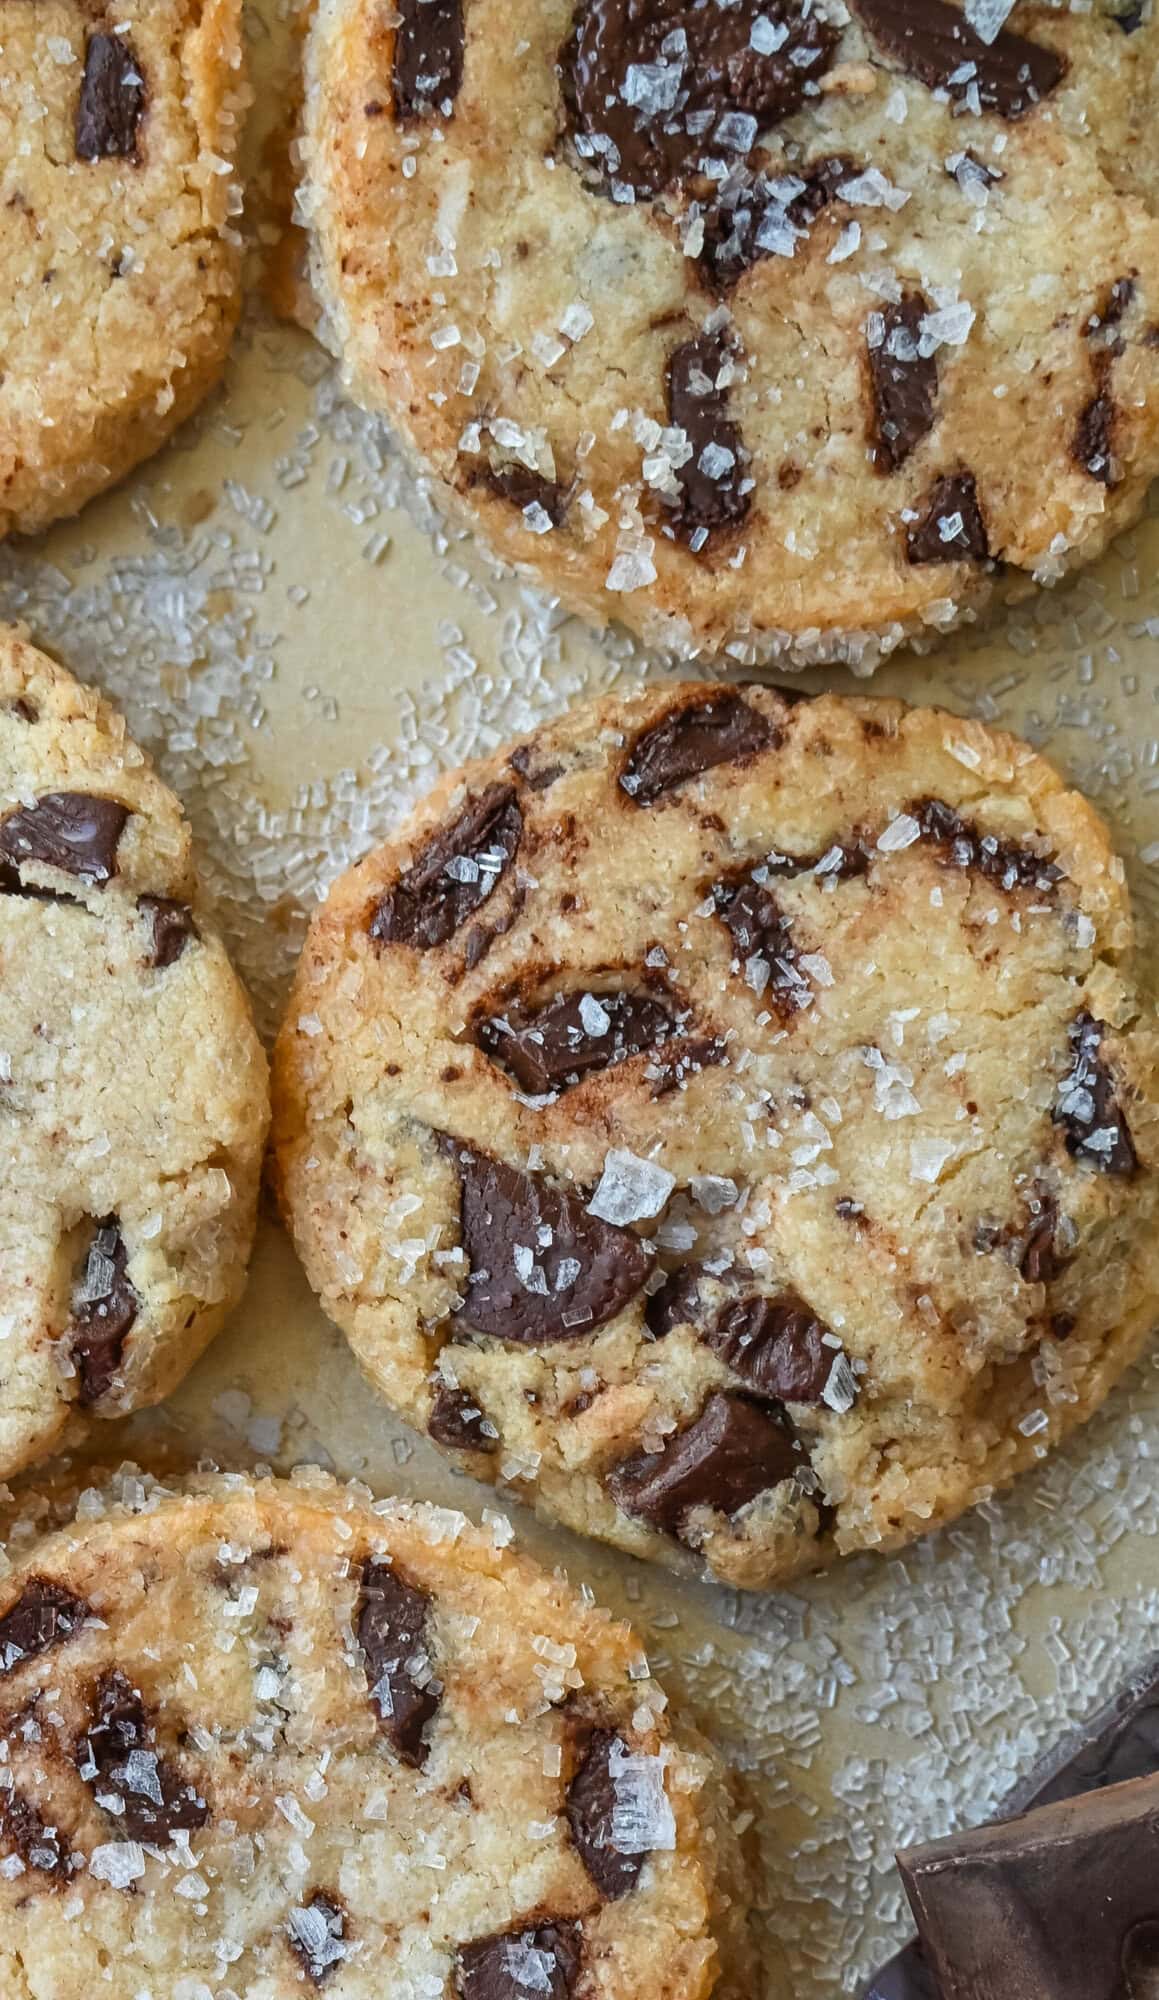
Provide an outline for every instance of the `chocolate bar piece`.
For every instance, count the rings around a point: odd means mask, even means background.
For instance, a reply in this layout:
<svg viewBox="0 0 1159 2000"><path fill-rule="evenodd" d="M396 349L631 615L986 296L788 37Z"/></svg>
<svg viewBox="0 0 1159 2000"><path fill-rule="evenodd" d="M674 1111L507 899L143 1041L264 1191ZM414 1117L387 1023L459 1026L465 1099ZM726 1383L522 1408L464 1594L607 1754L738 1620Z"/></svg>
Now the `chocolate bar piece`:
<svg viewBox="0 0 1159 2000"><path fill-rule="evenodd" d="M898 1856L898 1865L941 2000L1126 2000L1138 1993L1145 1977L1159 1972L1159 1776L1150 1776L1053 1803L1022 1817L910 1849Z"/></svg>
<svg viewBox="0 0 1159 2000"><path fill-rule="evenodd" d="M1000 1823L1005 1833L1009 1820L1030 1810L1159 1773L1159 1659L1149 1661L1111 1701L1044 1758L1005 1803ZM862 1995L862 2000L966 2000L1005 2000L1006 1991L1020 2000L1038 2000L1037 1990L1025 1986L939 1985L916 1939L880 1969ZM1151 1990L1139 1961L1144 1942L1141 1934L1131 1945L1136 1967L1108 1990L1118 2000L1150 2000ZM1086 1926L1093 1927L1098 1919L1098 1892L1092 1876L1082 1902ZM1072 1990L1055 1984L1041 1989L1052 2000ZM1082 2000L1097 2000L1093 1990L1082 1987ZM915 1856L929 1850L912 1850L906 1861L912 1866ZM1157 1886L1155 1901L1159 1906L1159 1875L1151 1863Z"/></svg>

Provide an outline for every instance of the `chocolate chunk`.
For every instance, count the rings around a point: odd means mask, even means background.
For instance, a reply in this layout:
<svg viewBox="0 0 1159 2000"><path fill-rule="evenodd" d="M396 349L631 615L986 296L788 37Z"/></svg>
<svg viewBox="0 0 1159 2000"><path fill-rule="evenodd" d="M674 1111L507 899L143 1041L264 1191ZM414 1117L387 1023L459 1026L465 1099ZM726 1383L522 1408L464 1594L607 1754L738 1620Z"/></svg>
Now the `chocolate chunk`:
<svg viewBox="0 0 1159 2000"><path fill-rule="evenodd" d="M537 1009L510 1008L506 1014L483 1019L476 1033L480 1047L510 1071L525 1091L536 1096L564 1089L591 1073L611 1067L654 1047L674 1030L671 1015L661 1003L647 994L625 990L598 994L582 992L558 995Z"/></svg>
<svg viewBox="0 0 1159 2000"><path fill-rule="evenodd" d="M1082 1163L1109 1174L1132 1176L1137 1168L1137 1157L1128 1124L1117 1100L1115 1080L1100 1051L1107 1026L1083 1010L1067 1029L1073 1057L1071 1068L1062 1081L1053 1114L1054 1122L1063 1128L1067 1150Z"/></svg>
<svg viewBox="0 0 1159 2000"><path fill-rule="evenodd" d="M99 1804L113 1817L122 1838L165 1846L176 1832L201 1828L210 1816L206 1801L156 1751L156 1738L141 1695L119 1669L106 1671L97 1685L90 1724L77 1749L76 1760L81 1777L90 1785ZM115 1812L109 1800L121 1802Z"/></svg>
<svg viewBox="0 0 1159 2000"><path fill-rule="evenodd" d="M938 383L936 355L923 356L919 350L922 321L930 309L922 293L910 293L871 316L867 338L867 353L873 405L872 457L877 466L884 474L896 471L933 427Z"/></svg>
<svg viewBox="0 0 1159 2000"><path fill-rule="evenodd" d="M151 929L152 944L149 963L156 969L168 968L181 957L189 941L200 936L189 906L173 899L147 895L138 898L138 908Z"/></svg>
<svg viewBox="0 0 1159 2000"><path fill-rule="evenodd" d="M39 718L39 712L32 702L24 697L15 697L0 704L3 712L13 715L28 723L35 723Z"/></svg>
<svg viewBox="0 0 1159 2000"><path fill-rule="evenodd" d="M454 1984L457 2000L532 2000L570 2000L580 1966L580 1931L576 1924L560 1920L488 1936L460 1946L454 1970Z"/></svg>
<svg viewBox="0 0 1159 2000"><path fill-rule="evenodd" d="M1130 5L1121 11L1113 12L1112 17L1122 32L1128 35L1135 33L1142 24L1145 17L1145 7L1144 0L1135 0L1135 4Z"/></svg>
<svg viewBox="0 0 1159 2000"><path fill-rule="evenodd" d="M536 767L534 760L534 751L532 745L521 745L512 752L508 760L510 767L523 778L530 790L537 791L549 789L564 772L565 766L558 762Z"/></svg>
<svg viewBox="0 0 1159 2000"><path fill-rule="evenodd" d="M9 1784L0 1788L0 1841L7 1853L18 1856L25 1868L55 1877L67 1877L72 1859L67 1842L57 1827L47 1825L37 1808L17 1789Z"/></svg>
<svg viewBox="0 0 1159 2000"><path fill-rule="evenodd" d="M620 779L621 787L637 805L647 807L675 787L723 763L743 761L779 744L780 737L761 714L732 691L723 691L700 703L674 708L637 738L629 750Z"/></svg>
<svg viewBox="0 0 1159 2000"><path fill-rule="evenodd" d="M1030 1224L1019 1265L1020 1273L1025 1282L1048 1284L1058 1277L1069 1260L1067 1253L1058 1245L1058 1233L1060 1216L1057 1198L1043 1186L1035 1186L1028 1199Z"/></svg>
<svg viewBox="0 0 1159 2000"><path fill-rule="evenodd" d="M908 809L919 825L923 842L941 848L946 865L977 873L1007 890L1024 889L1047 893L1063 878L1063 870L1054 862L1031 847L997 835L984 834L943 801L929 798L912 803Z"/></svg>
<svg viewBox="0 0 1159 2000"><path fill-rule="evenodd" d="M70 1324L70 1353L79 1378L78 1399L88 1406L98 1401L111 1389L122 1361L126 1339L136 1320L141 1302L127 1274L128 1252L116 1217L107 1217L99 1226L88 1251L82 1280L74 1296Z"/></svg>
<svg viewBox="0 0 1159 2000"><path fill-rule="evenodd" d="M1055 51L1004 28L987 44L969 24L961 9L942 0L854 0L855 6L871 36L896 64L934 90L945 90L960 103L977 105L1014 121L1028 113L1057 86L1066 66Z"/></svg>
<svg viewBox="0 0 1159 2000"><path fill-rule="evenodd" d="M611 1729L599 1728L592 1730L581 1765L568 1786L564 1809L572 1842L590 1878L606 1901L619 1900L634 1888L645 1859L644 1851L623 1851L616 1841L617 1789L615 1775L617 1764L630 1753L628 1744Z"/></svg>
<svg viewBox="0 0 1159 2000"><path fill-rule="evenodd" d="M668 360L667 393L669 425L683 431L692 455L674 473L681 495L669 517L679 537L699 552L713 533L738 525L747 517L751 505L746 476L747 457L738 427L728 415L728 387L717 383L733 352L724 334L701 335L677 347Z"/></svg>
<svg viewBox="0 0 1159 2000"><path fill-rule="evenodd" d="M682 1087L692 1077L704 1069L725 1062L727 1055L727 1043L715 1037L672 1038L663 1045L663 1057L649 1064L647 1073L653 1099L657 1100Z"/></svg>
<svg viewBox="0 0 1159 2000"><path fill-rule="evenodd" d="M288 1941L307 1976L315 1985L321 1986L348 1954L345 1911L333 1897L316 1890L307 1904L291 1909L286 1926Z"/></svg>
<svg viewBox="0 0 1159 2000"><path fill-rule="evenodd" d="M1120 483L1112 451L1116 419L1116 410L1113 400L1105 389L1100 389L1085 407L1076 424L1071 443L1071 456L1089 475L1110 488Z"/></svg>
<svg viewBox="0 0 1159 2000"><path fill-rule="evenodd" d="M473 483L484 485L497 495L509 501L522 512L533 505L541 508L555 528L561 526L567 512L568 494L565 488L521 463L510 461L497 466L487 465Z"/></svg>
<svg viewBox="0 0 1159 2000"><path fill-rule="evenodd" d="M663 1532L678 1533L689 1510L703 1505L731 1516L766 1491L792 1476L804 1463L787 1428L765 1410L741 1395L718 1391L710 1396L698 1418L670 1441L660 1453L638 1453L611 1469L607 1482L613 1498L626 1513L638 1515Z"/></svg>
<svg viewBox="0 0 1159 2000"><path fill-rule="evenodd" d="M762 1001L787 1019L802 1009L812 997L812 989L799 967L797 950L792 938L792 921L781 908L772 892L746 873L737 878L723 880L715 884L712 892L717 912L729 930L742 976Z"/></svg>
<svg viewBox="0 0 1159 2000"><path fill-rule="evenodd" d="M380 899L370 917L369 934L377 943L404 943L422 951L446 944L467 918L491 896L517 853L522 833L522 817L514 788L497 783L469 800L457 818L431 836L413 863Z"/></svg>
<svg viewBox="0 0 1159 2000"><path fill-rule="evenodd" d="M1159 1772L1159 1662L1157 1658L1133 1677L1114 1698L1046 1756L1006 1802L1000 1816L1004 1819L1032 1808ZM913 1940L872 1979L861 2000L940 2000L917 1940Z"/></svg>
<svg viewBox="0 0 1159 2000"><path fill-rule="evenodd" d="M1041 1994L1053 2000L1125 2000L1154 1991L1153 1976L1159 1965L1159 1881L1159 1777L1151 1776L1043 1807L1028 1816L930 1843L898 1854L898 1867L942 2000L971 2000L982 1994L1003 2000Z"/></svg>
<svg viewBox="0 0 1159 2000"><path fill-rule="evenodd" d="M427 1637L427 1623L431 1600L426 1592L406 1582L390 1565L369 1559L363 1566L361 1591L355 1617L355 1633L365 1658L371 1698L384 1732L402 1760L414 1768L422 1768L429 1754L428 1727L438 1710L443 1690L434 1675Z"/></svg>
<svg viewBox="0 0 1159 2000"><path fill-rule="evenodd" d="M754 265L775 252L792 253L797 238L806 235L818 216L837 199L841 185L858 177L862 169L849 155L825 156L803 167L787 168L778 176L762 174L747 182L731 179L703 212L703 245L697 261L709 282L724 289L735 283Z"/></svg>
<svg viewBox="0 0 1159 2000"><path fill-rule="evenodd" d="M707 1294L705 1266L693 1263L675 1270L648 1302L645 1321L654 1338L663 1337L677 1326L687 1324L737 1374L752 1393L770 1402L819 1403L841 1352L826 1327L799 1295L790 1289L772 1296L751 1294L713 1304Z"/></svg>
<svg viewBox="0 0 1159 2000"><path fill-rule="evenodd" d="M139 127L147 105L143 75L131 44L118 35L92 31L87 38L84 72L75 117L75 152L78 160L89 162L116 157L138 162Z"/></svg>
<svg viewBox="0 0 1159 2000"><path fill-rule="evenodd" d="M447 1137L442 1142L457 1168L461 1187L461 1233L470 1268L461 1317L479 1332L531 1346L582 1337L620 1312L640 1293L653 1263L651 1254L634 1234L590 1214L580 1194L552 1186L544 1177L519 1171Z"/></svg>
<svg viewBox="0 0 1159 2000"><path fill-rule="evenodd" d="M1128 276L1113 281L1108 288L1097 312L1091 315L1083 330L1085 337L1089 338L1098 334L1107 328L1117 327L1134 299L1137 288L1134 277Z"/></svg>
<svg viewBox="0 0 1159 2000"><path fill-rule="evenodd" d="M90 1614L90 1606L66 1588L48 1579L33 1576L25 1585L18 1600L0 1619L0 1677L14 1671L26 1659L38 1656L69 1639L83 1624Z"/></svg>
<svg viewBox="0 0 1159 2000"><path fill-rule="evenodd" d="M828 1330L796 1292L787 1291L773 1297L751 1296L725 1305L702 1337L753 1393L769 1400L820 1403L841 1350L825 1339Z"/></svg>
<svg viewBox="0 0 1159 2000"><path fill-rule="evenodd" d="M964 471L938 478L920 503L919 519L907 526L906 549L908 561L914 565L962 560L986 562L990 557L987 531L978 501L975 478L972 473Z"/></svg>
<svg viewBox="0 0 1159 2000"><path fill-rule="evenodd" d="M832 62L840 32L801 0L741 0L725 9L699 0L580 0L571 37L560 54L561 85L574 147L582 172L613 190L625 188L647 199L684 177L697 175L707 162L734 161L750 152L759 135L796 111ZM777 47L761 50L757 21Z"/></svg>
<svg viewBox="0 0 1159 2000"><path fill-rule="evenodd" d="M117 873L117 846L129 815L128 809L115 800L83 793L50 793L38 799L33 805L16 809L0 822L0 865L7 863L19 872L29 862L56 868L95 886L103 886Z"/></svg>
<svg viewBox="0 0 1159 2000"><path fill-rule="evenodd" d="M497 1450L499 1441L497 1429L487 1418L474 1393L435 1377L432 1389L432 1407L428 1422L428 1434L439 1444L454 1449L492 1453Z"/></svg>
<svg viewBox="0 0 1159 2000"><path fill-rule="evenodd" d="M447 106L454 103L462 83L464 44L463 0L395 0L395 30L392 73L393 100L396 119L404 124L431 113L447 116Z"/></svg>

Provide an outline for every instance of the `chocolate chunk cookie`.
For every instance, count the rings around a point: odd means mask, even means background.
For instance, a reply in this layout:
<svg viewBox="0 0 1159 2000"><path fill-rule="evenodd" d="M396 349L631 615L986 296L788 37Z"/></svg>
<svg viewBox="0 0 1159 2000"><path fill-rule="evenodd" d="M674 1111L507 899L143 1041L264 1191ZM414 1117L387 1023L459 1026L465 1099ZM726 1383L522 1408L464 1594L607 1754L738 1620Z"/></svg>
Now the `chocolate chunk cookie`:
<svg viewBox="0 0 1159 2000"><path fill-rule="evenodd" d="M455 1514L320 1482L251 1484L235 1475L164 1489L134 1479L131 1503L89 1494L85 1519L44 1542L0 1587L0 1983L5 1994L180 2000L209 1993L291 2000L319 1991L329 1999L578 2000L749 2000L758 1985L747 1932L747 1883L727 1784L713 1752L673 1721L632 1632Z"/></svg>
<svg viewBox="0 0 1159 2000"><path fill-rule="evenodd" d="M0 1478L76 1439L93 1419L117 1416L166 1396L205 1346L240 1293L252 1234L267 1113L266 1070L245 999L202 902L182 812L109 707L8 629L0 633L0 1355Z"/></svg>
<svg viewBox="0 0 1159 2000"><path fill-rule="evenodd" d="M979 32L954 0L475 0L401 0L388 25L376 0L319 0L307 57L303 199L323 328L357 401L387 415L495 549L596 620L623 619L650 641L692 654L727 646L733 659L848 657L865 668L907 636L944 631L965 613L1090 561L1139 511L1159 464L1159 155L1154 122L1159 16L1144 8L1128 34L1111 0L1072 10L1026 0Z"/></svg>
<svg viewBox="0 0 1159 2000"><path fill-rule="evenodd" d="M828 696L791 704L772 688L688 684L589 706L443 783L406 829L339 880L313 923L276 1051L276 1166L284 1210L315 1288L386 1400L483 1478L502 1481L569 1526L657 1560L700 1561L723 1580L759 1588L858 1549L897 1547L1013 1477L1094 1408L1144 1340L1159 1301L1159 1085L1153 1000L1141 985L1122 870L1098 816L1022 743L944 713Z"/></svg>
<svg viewBox="0 0 1159 2000"><path fill-rule="evenodd" d="M232 169L246 103L240 0L131 0L110 10L79 0L0 0L0 28L6 84L0 107L0 269L4 270L3 371L0 377L0 532L35 532L76 510L151 454L196 407L220 375L240 304L240 238L231 220L241 206Z"/></svg>

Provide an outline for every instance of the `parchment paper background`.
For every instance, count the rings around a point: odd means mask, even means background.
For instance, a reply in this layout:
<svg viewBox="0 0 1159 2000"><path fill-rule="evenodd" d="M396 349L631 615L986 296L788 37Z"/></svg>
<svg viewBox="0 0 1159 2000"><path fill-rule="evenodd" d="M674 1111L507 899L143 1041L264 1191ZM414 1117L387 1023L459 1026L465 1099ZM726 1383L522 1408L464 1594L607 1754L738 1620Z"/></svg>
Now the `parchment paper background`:
<svg viewBox="0 0 1159 2000"><path fill-rule="evenodd" d="M222 918L266 1032L273 1026L309 906L338 870L386 832L438 772L588 692L674 671L615 634L597 639L441 526L436 506L396 457L387 434L343 402L328 361L305 336L275 321L254 291L223 395L133 482L41 540L0 548L0 615L25 620L36 639L115 698L189 808ZM1153 1356L1078 1440L1004 1497L900 1560L863 1560L776 1597L747 1598L673 1579L512 1513L521 1541L633 1617L666 1684L696 1707L756 1784L762 1811L769 1999L830 2000L853 1991L906 1927L890 1860L894 1846L984 1817L1039 1751L1155 1648L1159 1616L1159 1357ZM1159 520L1152 517L1094 570L1060 592L1031 599L989 631L966 631L923 660L899 655L873 685L1002 723L1042 745L1113 821L1143 907L1159 908ZM247 1299L230 1328L169 1407L114 1434L116 1454L290 1464L312 1458L345 1475L474 1510L491 1500L380 1410L309 1295L283 1234L265 1217ZM283 99L294 40L292 13L265 0L249 26L260 100L249 143L254 174ZM852 686L842 671L813 671L805 685ZM268 208L255 190L250 229L268 235Z"/></svg>

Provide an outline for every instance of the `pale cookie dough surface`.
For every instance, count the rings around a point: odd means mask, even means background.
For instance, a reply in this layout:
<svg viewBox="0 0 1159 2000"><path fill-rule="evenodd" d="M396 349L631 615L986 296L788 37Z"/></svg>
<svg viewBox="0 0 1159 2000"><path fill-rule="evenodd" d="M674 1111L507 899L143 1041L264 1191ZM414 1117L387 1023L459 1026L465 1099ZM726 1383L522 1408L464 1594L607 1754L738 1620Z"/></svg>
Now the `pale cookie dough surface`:
<svg viewBox="0 0 1159 2000"><path fill-rule="evenodd" d="M1156 1235L1156 1036L1152 1001L1139 985L1123 873L1098 816L1025 744L944 713L826 696L792 705L773 689L689 685L579 708L525 743L442 783L403 833L340 879L313 923L275 1055L275 1142L282 1203L313 1285L388 1402L485 1478L500 1479L567 1525L658 1561L700 1559L723 1580L765 1586L859 1548L895 1548L1009 1479L1098 1404L1150 1330L1159 1293Z"/></svg>
<svg viewBox="0 0 1159 2000"><path fill-rule="evenodd" d="M246 1000L202 901L183 812L111 709L9 629L0 634L0 1437L0 1477L80 1436L87 1423L158 1401L181 1379L240 1295L252 1236L268 1106L266 1067Z"/></svg>
<svg viewBox="0 0 1159 2000"><path fill-rule="evenodd" d="M33 532L76 510L158 448L219 377L240 307L240 241L230 221L239 206L232 168L246 100L239 0L128 0L106 11L74 0L0 0L0 266L3 302L0 306L0 532Z"/></svg>
<svg viewBox="0 0 1159 2000"><path fill-rule="evenodd" d="M332 2000L718 2000L739 2000L753 1990L746 1926L746 1879L727 1786L712 1752L675 1729L632 1631L453 1513L317 1483L211 1478L177 1491L139 1487L137 1513L87 1494L78 1522L37 1548L0 1591L0 1980L7 2000L194 2000L286 2000L319 1990Z"/></svg>
<svg viewBox="0 0 1159 2000"><path fill-rule="evenodd" d="M628 5L616 0L401 0L397 29L374 0L320 0L308 53L302 212L312 231L314 283L352 394L396 423L502 556L533 569L568 604L688 652L727 644L736 658L845 656L867 669L905 634L938 632L994 595L1092 559L1139 511L1159 459L1159 230L1154 115L1159 29L1147 2L1124 17L1019 4L993 47L967 37L960 11L923 0L822 0L806 15L796 1Z"/></svg>

